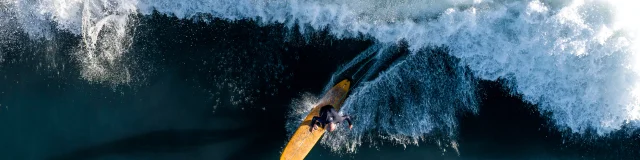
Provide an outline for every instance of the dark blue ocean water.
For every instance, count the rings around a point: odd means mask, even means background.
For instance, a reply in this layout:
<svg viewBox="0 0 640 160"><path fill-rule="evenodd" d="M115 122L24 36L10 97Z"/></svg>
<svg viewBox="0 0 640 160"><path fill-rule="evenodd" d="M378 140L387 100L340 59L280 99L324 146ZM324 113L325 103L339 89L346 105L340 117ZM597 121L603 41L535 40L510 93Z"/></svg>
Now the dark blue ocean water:
<svg viewBox="0 0 640 160"><path fill-rule="evenodd" d="M90 82L80 78L77 62L70 55L81 38L59 30L52 40L32 40L19 31L11 34L19 39L2 45L4 60L0 65L0 159L155 159L277 159L288 138L285 127L287 112L293 99L298 98L305 92L320 96L335 71L374 43L366 39L337 39L320 30L310 35L302 35L278 25L260 26L250 21L233 21L215 20L210 23L200 23L157 15L140 17L133 45L125 60L135 62L136 68L131 71L136 83L116 86ZM445 147L438 147L436 140L426 141L417 146L410 145L406 147L389 142L370 147L367 142L354 154L336 154L320 143L309 154L307 159L577 159L637 159L640 155L640 134L637 130L627 129L606 137L576 137L555 130L547 118L543 117L536 108L507 93L500 82L478 81L479 114L460 114L457 135L458 151Z"/></svg>

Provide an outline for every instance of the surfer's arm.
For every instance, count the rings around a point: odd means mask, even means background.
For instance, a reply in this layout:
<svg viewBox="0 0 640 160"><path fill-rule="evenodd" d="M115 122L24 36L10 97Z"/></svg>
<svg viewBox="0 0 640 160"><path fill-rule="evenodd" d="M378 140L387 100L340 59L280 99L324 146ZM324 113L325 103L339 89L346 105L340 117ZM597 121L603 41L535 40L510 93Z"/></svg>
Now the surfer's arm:
<svg viewBox="0 0 640 160"><path fill-rule="evenodd" d="M311 125L312 126L321 120L320 117L316 116L315 115L312 119L310 126Z"/></svg>
<svg viewBox="0 0 640 160"><path fill-rule="evenodd" d="M346 120L351 127L352 123L350 116L346 115L344 117L343 115L343 120Z"/></svg>

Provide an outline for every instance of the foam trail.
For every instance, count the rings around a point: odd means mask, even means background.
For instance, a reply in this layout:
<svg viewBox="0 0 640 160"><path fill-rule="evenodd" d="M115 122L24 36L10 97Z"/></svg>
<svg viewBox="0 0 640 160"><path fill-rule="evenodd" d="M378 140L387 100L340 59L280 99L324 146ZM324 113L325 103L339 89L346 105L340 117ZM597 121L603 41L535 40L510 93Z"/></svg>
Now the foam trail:
<svg viewBox="0 0 640 160"><path fill-rule="evenodd" d="M338 70L339 71L334 72L329 82L323 89L323 93L327 91L332 88L335 84L342 80L337 78L352 78L353 81L351 85L353 86L358 84L354 84L360 79L355 79L355 77L353 77L353 74L358 74L359 71L361 71L364 64L362 63L367 63L374 57L372 56L378 55L375 53L379 52L383 45L379 44L374 44L361 53L351 61L350 62L346 64L341 66ZM355 69L357 68L355 67L360 66L360 68Z"/></svg>

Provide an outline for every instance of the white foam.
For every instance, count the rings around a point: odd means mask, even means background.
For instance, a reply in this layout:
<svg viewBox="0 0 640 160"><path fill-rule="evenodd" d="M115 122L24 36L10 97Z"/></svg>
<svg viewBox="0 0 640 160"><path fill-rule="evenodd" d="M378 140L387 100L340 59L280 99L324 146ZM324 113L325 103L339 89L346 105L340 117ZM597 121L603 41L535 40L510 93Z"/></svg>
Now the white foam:
<svg viewBox="0 0 640 160"><path fill-rule="evenodd" d="M369 137L381 138L395 142L402 145L415 144L426 138L451 138L456 135L457 125L456 115L462 112L477 113L477 97L474 90L474 83L462 67L447 57L441 56L432 56L433 52L423 51L410 55L396 63L373 80L366 82L358 88L354 88L353 92L345 102L341 112L352 117L354 122L354 129L350 131L343 126L336 133L329 133L322 139L320 143L330 146L333 151L356 152L358 147ZM383 54L396 54L384 48L378 53ZM437 133L445 137L428 137L432 133ZM391 57L387 55L380 55L378 58ZM452 69L447 71L446 67Z"/></svg>
<svg viewBox="0 0 640 160"><path fill-rule="evenodd" d="M399 1L349 0L345 1L325 0L290 0L280 1L258 0L228 0L206 1L197 0L175 1L162 0L154 1L147 0L129 1L106 0L70 1L58 0L46 0L33 2L19 1L9 2L17 11L17 16L24 29L31 35L40 35L46 37L48 20L52 20L63 29L81 35L85 41L84 51L78 56L83 62L85 79L102 81L124 82L128 80L127 65L120 62L132 37L125 32L130 21L125 15L137 12L149 15L153 9L182 18L190 18L200 12L231 20L253 18L263 23L282 22L288 26L303 25L318 29L329 27L332 34L338 37L356 36L360 33L370 36L381 43L393 43L403 39L407 41L412 51L431 45L444 45L451 48L450 54L461 59L479 78L490 80L501 78L508 79L514 94L521 94L525 100L537 105L541 110L553 113L552 118L559 127L580 133L591 127L601 134L617 130L624 122L640 120L638 91L640 68L640 53L637 30L640 26L634 18L640 9L635 1L617 1L613 3L598 1L497 1L451 1L411 0ZM112 30L105 38L99 38L98 32ZM100 44L113 47L99 48ZM428 126L419 132L428 132ZM307 32L303 26L300 32ZM433 116L426 114L423 119Z"/></svg>
<svg viewBox="0 0 640 160"><path fill-rule="evenodd" d="M50 29L51 24L55 24L59 30L64 30L82 37L82 44L79 45L80 50L75 54L81 63L82 73L82 77L90 81L97 82L103 82L115 84L127 83L131 81L131 77L129 69L129 64L122 62L124 54L127 52L133 38L127 31L133 29L128 16L137 12L137 5L136 1L113 0L92 0L88 1L72 0L42 0L40 1L18 1L4 2L7 7L9 5L11 14L16 18L21 27L31 38L36 39L41 38L50 39L52 31Z"/></svg>

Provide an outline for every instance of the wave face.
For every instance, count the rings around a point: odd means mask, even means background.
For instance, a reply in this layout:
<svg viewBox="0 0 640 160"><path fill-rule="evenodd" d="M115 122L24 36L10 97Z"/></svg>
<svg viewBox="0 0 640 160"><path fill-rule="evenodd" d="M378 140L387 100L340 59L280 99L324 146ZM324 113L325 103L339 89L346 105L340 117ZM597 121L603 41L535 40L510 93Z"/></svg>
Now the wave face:
<svg viewBox="0 0 640 160"><path fill-rule="evenodd" d="M326 0L289 0L279 1L257 0L221 0L215 1L187 0L183 1L151 0L43 0L39 1L1 1L2 11L0 21L15 21L16 26L8 25L0 26L0 35L9 34L7 28L19 28L34 38L50 38L51 26L74 34L82 38L76 57L82 70L82 78L92 82L104 82L114 84L130 83L133 76L129 70L136 68L127 59L128 49L134 37L130 33L136 26L135 14L149 15L156 11L182 18L201 20L220 18L230 20L253 19L262 24L282 23L287 27L301 26L299 32L306 33L309 28L320 30L327 28L331 34L339 38L348 38L364 35L383 45L406 41L410 53L407 58L392 66L371 81L363 82L346 102L344 113L358 115L359 127L352 133L339 132L322 142L336 148L359 142L331 140L348 137L361 139L364 134L375 130L400 141L413 140L436 129L456 128L452 118L458 110L475 112L475 103L468 98L474 91L473 81L465 75L484 80L505 79L512 93L537 106L544 112L549 112L558 129L579 133L592 129L601 135L620 129L623 125L636 123L640 118L640 46L637 38L639 25L633 16L639 14L635 2L571 1L510 1L454 0L446 1L424 0L350 0L346 1ZM448 55L460 61L451 65L457 68L450 76L438 75L440 68L431 64L429 51L420 51L430 46L446 46ZM2 45L10 44L10 38L1 38ZM4 54L0 50L0 64ZM389 52L378 52L381 57ZM419 122L417 127L408 122ZM438 87L449 88L439 92ZM468 71L458 69L468 67Z"/></svg>
<svg viewBox="0 0 640 160"><path fill-rule="evenodd" d="M475 89L476 83L466 67L460 66L459 60L449 57L446 49L434 48L423 50L397 58L402 52L396 52L393 47L380 49L370 70L364 76L365 78L372 77L357 88L346 101L341 111L345 114L352 116L356 125L353 130L343 129L323 137L322 143L329 146L335 151L355 152L364 140L381 138L390 141L399 143L403 145L412 144L418 145L421 140L450 141L445 147L455 147L455 140L448 140L455 138L457 127L457 116L465 112L470 112L474 114L478 112L478 101ZM375 71L380 68L384 71ZM384 66L389 66L385 70Z"/></svg>

